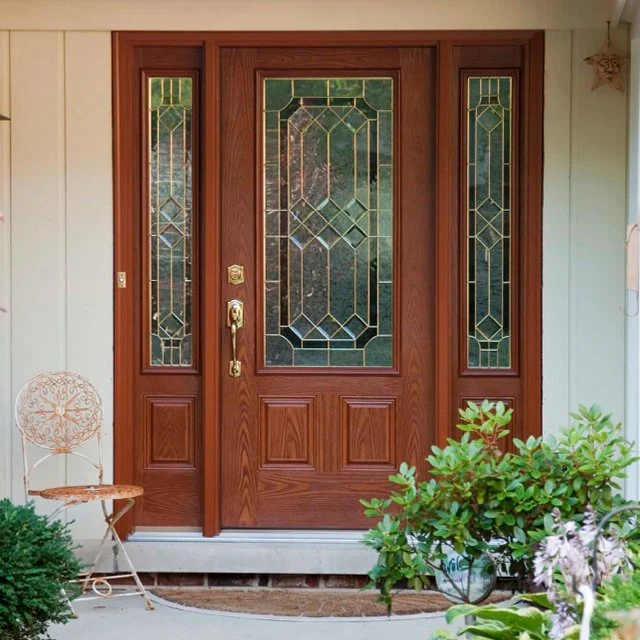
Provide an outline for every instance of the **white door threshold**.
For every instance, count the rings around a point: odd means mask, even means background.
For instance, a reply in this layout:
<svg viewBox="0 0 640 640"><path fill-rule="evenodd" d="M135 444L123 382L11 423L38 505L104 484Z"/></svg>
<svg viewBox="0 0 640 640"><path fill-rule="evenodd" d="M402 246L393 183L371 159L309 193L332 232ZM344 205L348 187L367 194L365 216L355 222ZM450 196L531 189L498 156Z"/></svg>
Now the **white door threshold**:
<svg viewBox="0 0 640 640"><path fill-rule="evenodd" d="M364 531L321 531L227 530L213 538L205 538L195 532L166 532L153 531L136 532L124 545L137 571L149 573L167 572L192 573L347 575L362 575L368 573L376 561L376 553L361 543ZM78 540L82 547L80 554L83 560L90 561L99 541ZM102 572L108 572L116 569L113 556L101 559L98 570Z"/></svg>
<svg viewBox="0 0 640 640"><path fill-rule="evenodd" d="M216 537L203 537L201 533L196 531L153 531L149 530L137 531L127 539L131 542L180 542L189 541L207 544L221 544L240 542L262 543L269 542L304 543L360 544L364 534L365 530L287 530L230 529L221 531Z"/></svg>

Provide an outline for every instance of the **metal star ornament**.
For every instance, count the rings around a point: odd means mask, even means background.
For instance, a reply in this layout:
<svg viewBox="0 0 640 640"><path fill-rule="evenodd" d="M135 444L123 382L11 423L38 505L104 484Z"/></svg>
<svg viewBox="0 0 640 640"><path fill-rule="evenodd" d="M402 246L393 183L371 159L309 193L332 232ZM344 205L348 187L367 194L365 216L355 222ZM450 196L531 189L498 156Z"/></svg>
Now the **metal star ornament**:
<svg viewBox="0 0 640 640"><path fill-rule="evenodd" d="M609 34L609 23L607 23L607 40L604 44L600 53L585 58L585 62L593 68L595 76L592 86L592 91L604 85L608 85L624 93L625 85L625 72L628 60L615 52Z"/></svg>

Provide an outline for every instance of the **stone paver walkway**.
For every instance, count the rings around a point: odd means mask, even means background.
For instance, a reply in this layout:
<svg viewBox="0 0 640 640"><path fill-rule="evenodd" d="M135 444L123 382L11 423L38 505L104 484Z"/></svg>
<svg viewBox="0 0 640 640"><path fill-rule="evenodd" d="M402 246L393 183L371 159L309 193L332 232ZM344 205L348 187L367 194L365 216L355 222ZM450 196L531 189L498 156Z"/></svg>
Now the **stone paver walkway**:
<svg viewBox="0 0 640 640"><path fill-rule="evenodd" d="M400 637L404 640L427 640L434 630L447 626L442 617L431 615L367 620L330 620L322 619L308 620L273 620L237 614L204 613L181 610L157 603L155 611L146 611L141 601L136 596L108 601L94 601L75 603L78 618L65 625L56 625L51 628L51 635L56 640L274 640L390 640Z"/></svg>

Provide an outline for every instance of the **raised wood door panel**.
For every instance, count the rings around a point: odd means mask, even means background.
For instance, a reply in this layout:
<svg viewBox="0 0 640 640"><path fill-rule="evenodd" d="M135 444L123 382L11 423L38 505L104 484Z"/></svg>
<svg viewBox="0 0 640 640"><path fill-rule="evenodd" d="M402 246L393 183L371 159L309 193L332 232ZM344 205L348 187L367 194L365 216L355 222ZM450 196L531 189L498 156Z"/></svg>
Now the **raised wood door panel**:
<svg viewBox="0 0 640 640"><path fill-rule="evenodd" d="M221 527L330 528L358 528L367 526L358 499L388 492L388 476L403 459L424 469L424 455L434 438L434 362L435 172L435 50L431 48L324 48L228 48L221 51L221 266L240 264L245 267L245 282L240 285L222 284L221 308L231 298L244 302L244 326L238 330L238 358L243 363L240 377L228 376L231 353L229 331L223 316L220 323L222 388L221 425ZM323 366L277 366L267 366L264 251L263 192L263 89L268 78L391 78L394 87L393 294L393 357L386 367Z"/></svg>

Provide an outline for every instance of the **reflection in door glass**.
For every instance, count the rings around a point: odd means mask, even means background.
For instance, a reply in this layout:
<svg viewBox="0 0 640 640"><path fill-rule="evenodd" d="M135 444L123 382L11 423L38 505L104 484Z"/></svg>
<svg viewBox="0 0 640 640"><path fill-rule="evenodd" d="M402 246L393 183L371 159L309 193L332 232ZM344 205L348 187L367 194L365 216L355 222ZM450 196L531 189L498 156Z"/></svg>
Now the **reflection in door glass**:
<svg viewBox="0 0 640 640"><path fill-rule="evenodd" d="M192 78L153 77L149 79L148 92L149 126L148 147L149 214L148 238L149 246L150 364L157 366L192 366L192 95Z"/></svg>
<svg viewBox="0 0 640 640"><path fill-rule="evenodd" d="M511 226L512 120L512 77L469 77L467 89L467 169L468 191L467 222L467 280L468 368L511 368Z"/></svg>
<svg viewBox="0 0 640 640"><path fill-rule="evenodd" d="M265 78L263 90L265 275L265 365L272 366L391 367L393 357L393 78L343 78Z"/></svg>

